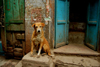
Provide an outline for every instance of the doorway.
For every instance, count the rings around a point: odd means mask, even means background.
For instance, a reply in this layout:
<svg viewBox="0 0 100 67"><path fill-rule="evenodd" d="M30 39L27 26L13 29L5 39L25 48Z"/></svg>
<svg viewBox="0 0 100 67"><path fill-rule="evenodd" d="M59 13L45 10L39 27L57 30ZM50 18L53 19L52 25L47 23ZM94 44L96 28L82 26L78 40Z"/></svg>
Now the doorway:
<svg viewBox="0 0 100 67"><path fill-rule="evenodd" d="M88 2L83 0L82 1L78 0L69 0L71 1L67 0L55 0L56 4L55 13L56 13L55 20L55 45L56 49L58 47L60 47L67 44L72 43L80 44L84 44L85 40L86 25L87 21L87 12Z"/></svg>
<svg viewBox="0 0 100 67"><path fill-rule="evenodd" d="M69 7L70 5L69 10L69 22L70 20L69 27L69 41L68 39L69 43L80 44L84 44L85 40L86 24L87 22L87 14L88 2L84 0L70 0L70 4Z"/></svg>
<svg viewBox="0 0 100 67"><path fill-rule="evenodd" d="M2 39L1 41L2 37L1 35L2 33L2 29L4 26L4 22L3 21L4 17L3 4L3 0L1 0L0 3L0 55L4 55L4 53L2 43Z"/></svg>
<svg viewBox="0 0 100 67"><path fill-rule="evenodd" d="M98 34L98 30L99 18L99 0L88 0L90 1L83 0L79 1L81 0L74 0L76 1L70 0L71 1L67 0L55 0L56 4L55 2L56 6L55 11L55 45L53 46L57 47L55 48L60 47L64 45L72 43L79 44L84 44L82 45L86 44L86 45L94 50L97 50L97 47L98 43L97 45L98 40L97 38Z"/></svg>

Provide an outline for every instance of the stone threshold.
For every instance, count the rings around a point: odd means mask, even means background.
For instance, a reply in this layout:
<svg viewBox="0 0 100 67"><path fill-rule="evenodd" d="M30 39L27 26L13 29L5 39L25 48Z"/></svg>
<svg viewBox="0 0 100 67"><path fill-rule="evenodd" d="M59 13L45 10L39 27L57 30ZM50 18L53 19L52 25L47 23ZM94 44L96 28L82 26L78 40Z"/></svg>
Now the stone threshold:
<svg viewBox="0 0 100 67"><path fill-rule="evenodd" d="M97 52L91 49L84 45L78 44L71 44L67 45L60 47L56 49L54 49L54 54L59 55L59 54L62 55L70 55L68 56L72 55L74 56L75 55L79 56L77 55L82 56L100 56L100 53Z"/></svg>

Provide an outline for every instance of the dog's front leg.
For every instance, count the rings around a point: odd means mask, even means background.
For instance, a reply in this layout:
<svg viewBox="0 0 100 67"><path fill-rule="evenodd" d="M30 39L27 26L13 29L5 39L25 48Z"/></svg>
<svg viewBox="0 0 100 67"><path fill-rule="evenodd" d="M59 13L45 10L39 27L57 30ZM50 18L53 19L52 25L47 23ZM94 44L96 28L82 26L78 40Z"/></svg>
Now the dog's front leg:
<svg viewBox="0 0 100 67"><path fill-rule="evenodd" d="M41 51L42 49L43 43L41 43L39 49L37 56L38 59L40 56Z"/></svg>
<svg viewBox="0 0 100 67"><path fill-rule="evenodd" d="M31 58L33 55L33 51L34 45L32 40L31 45Z"/></svg>

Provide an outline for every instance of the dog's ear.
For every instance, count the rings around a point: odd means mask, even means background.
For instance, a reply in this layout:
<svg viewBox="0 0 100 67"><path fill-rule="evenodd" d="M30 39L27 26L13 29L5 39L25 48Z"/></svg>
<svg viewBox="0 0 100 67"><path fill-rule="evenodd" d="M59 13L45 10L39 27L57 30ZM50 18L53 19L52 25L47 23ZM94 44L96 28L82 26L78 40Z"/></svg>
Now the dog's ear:
<svg viewBox="0 0 100 67"><path fill-rule="evenodd" d="M34 24L31 26L35 28L35 24Z"/></svg>
<svg viewBox="0 0 100 67"><path fill-rule="evenodd" d="M45 25L43 22L42 24L43 28Z"/></svg>

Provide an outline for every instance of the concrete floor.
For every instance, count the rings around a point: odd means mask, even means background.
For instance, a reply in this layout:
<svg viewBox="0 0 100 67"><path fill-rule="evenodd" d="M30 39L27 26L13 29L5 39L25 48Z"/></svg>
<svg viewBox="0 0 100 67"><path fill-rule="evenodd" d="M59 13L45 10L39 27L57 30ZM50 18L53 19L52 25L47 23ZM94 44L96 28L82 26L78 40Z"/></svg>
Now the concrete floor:
<svg viewBox="0 0 100 67"><path fill-rule="evenodd" d="M20 60L10 59L6 59L5 56L0 56L0 67L15 67L17 65Z"/></svg>

